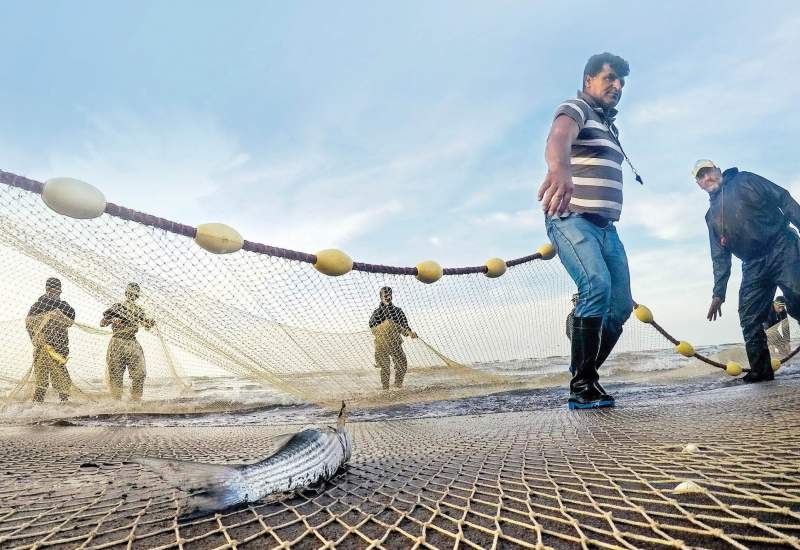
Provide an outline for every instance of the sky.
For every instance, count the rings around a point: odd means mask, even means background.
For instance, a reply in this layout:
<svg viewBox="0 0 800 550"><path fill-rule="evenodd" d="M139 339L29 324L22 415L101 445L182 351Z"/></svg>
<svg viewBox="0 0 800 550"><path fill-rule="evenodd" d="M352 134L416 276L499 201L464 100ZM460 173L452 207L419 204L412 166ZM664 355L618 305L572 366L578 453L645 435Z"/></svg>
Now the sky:
<svg viewBox="0 0 800 550"><path fill-rule="evenodd" d="M509 259L529 254L547 239L535 193L545 173L544 143L555 106L576 93L587 57L606 50L625 57L632 65L617 119L624 147L647 183L640 187L625 168L625 203L618 229L629 254L634 299L649 305L665 327L699 343L740 340L735 304L739 269L736 264L722 323L704 321L713 283L704 221L707 197L694 183L688 171L698 157L756 172L800 195L800 170L796 148L800 118L800 2L709 2L686 2L292 2L109 2L7 1L0 3L0 65L4 76L0 91L0 169L38 179L69 175L101 188L109 201L188 224L223 221L251 240L309 252L331 247L341 248L357 261L405 266L430 258L447 267L478 265L493 256Z"/></svg>

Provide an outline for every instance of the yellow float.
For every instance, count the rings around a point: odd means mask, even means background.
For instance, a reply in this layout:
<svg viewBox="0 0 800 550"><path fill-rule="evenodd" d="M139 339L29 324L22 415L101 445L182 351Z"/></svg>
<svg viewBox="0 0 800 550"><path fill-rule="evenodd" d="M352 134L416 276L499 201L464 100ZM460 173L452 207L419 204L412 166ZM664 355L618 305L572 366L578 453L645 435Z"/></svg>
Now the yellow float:
<svg viewBox="0 0 800 550"><path fill-rule="evenodd" d="M437 262L430 260L426 260L416 265L417 273L416 278L423 283L430 284L439 280L443 275L443 269Z"/></svg>
<svg viewBox="0 0 800 550"><path fill-rule="evenodd" d="M198 226L194 240L200 247L215 254L226 254L236 252L242 248L244 241L241 235L234 229L226 224L218 223L207 223Z"/></svg>
<svg viewBox="0 0 800 550"><path fill-rule="evenodd" d="M695 352L693 346L689 343L685 341L680 341L675 348L677 352L686 357L690 357L694 356Z"/></svg>
<svg viewBox="0 0 800 550"><path fill-rule="evenodd" d="M728 375L732 376L736 376L740 375L743 371L742 366L738 363L733 361L729 361L726 366L725 371Z"/></svg>
<svg viewBox="0 0 800 550"><path fill-rule="evenodd" d="M643 305L639 304L634 310L634 314L638 320L644 323L648 324L652 323L654 319L652 313L650 309Z"/></svg>
<svg viewBox="0 0 800 550"><path fill-rule="evenodd" d="M556 252L555 247L549 242L537 248L537 252L541 257L541 259L545 260L549 260L556 256Z"/></svg>
<svg viewBox="0 0 800 550"><path fill-rule="evenodd" d="M325 249L319 251L315 254L316 260L313 266L317 271L329 276L338 276L343 275L351 271L353 266L353 260L347 254L340 250L336 249Z"/></svg>
<svg viewBox="0 0 800 550"><path fill-rule="evenodd" d="M486 261L485 265L487 268L485 275L490 278L496 278L502 276L506 272L507 268L506 262L499 258L493 257Z"/></svg>

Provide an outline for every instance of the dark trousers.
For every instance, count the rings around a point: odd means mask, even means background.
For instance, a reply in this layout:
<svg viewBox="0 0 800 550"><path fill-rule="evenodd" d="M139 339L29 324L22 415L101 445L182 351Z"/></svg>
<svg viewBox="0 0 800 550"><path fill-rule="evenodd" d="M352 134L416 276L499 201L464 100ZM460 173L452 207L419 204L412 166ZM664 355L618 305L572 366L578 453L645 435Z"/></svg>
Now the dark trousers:
<svg viewBox="0 0 800 550"><path fill-rule="evenodd" d="M752 369L757 372L765 372L771 368L767 336L763 328L777 288L780 288L786 300L788 314L795 319L800 319L800 237L792 230L788 229L776 237L768 252L760 258L743 263L742 268L742 282L739 294L739 317L749 361Z"/></svg>

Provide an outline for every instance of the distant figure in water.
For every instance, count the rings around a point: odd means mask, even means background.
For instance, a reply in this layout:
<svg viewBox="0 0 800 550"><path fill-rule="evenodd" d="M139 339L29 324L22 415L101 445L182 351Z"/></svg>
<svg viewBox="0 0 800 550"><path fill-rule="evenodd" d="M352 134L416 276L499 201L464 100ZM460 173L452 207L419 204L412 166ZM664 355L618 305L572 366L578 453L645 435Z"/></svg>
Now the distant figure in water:
<svg viewBox="0 0 800 550"><path fill-rule="evenodd" d="M766 332L771 354L774 358L782 359L790 353L790 329L785 300L784 296L777 296L774 301L770 304L766 319L763 324L763 327Z"/></svg>
<svg viewBox="0 0 800 550"><path fill-rule="evenodd" d="M395 375L395 387L402 387L407 368L407 359L402 347L402 336L417 338L416 333L410 328L403 310L392 303L392 290L389 286L380 289L379 295L381 302L378 308L374 310L369 320L369 326L375 338L375 366L380 369L380 375L383 389L389 389L390 379L390 359L394 359Z"/></svg>
<svg viewBox="0 0 800 550"><path fill-rule="evenodd" d="M43 402L48 387L52 383L62 402L68 401L72 381L66 367L69 351L68 328L74 323L75 311L67 302L60 299L61 291L61 281L56 278L47 278L45 286L45 293L31 307L26 318L26 328L34 348L33 357L33 370L35 385L33 402Z"/></svg>
<svg viewBox="0 0 800 550"><path fill-rule="evenodd" d="M796 319L800 318L800 239L795 228L800 228L800 207L787 190L754 173L728 168L724 172L710 160L702 159L695 163L692 173L698 186L708 193L710 203L705 218L708 229L714 280L712 299L707 315L708 321L713 321L721 315L731 268L731 256L734 255L742 261L742 277L739 293L738 309L750 370L743 378L746 384L773 380L774 376L767 337L763 325L766 320L777 289L781 290L786 302L788 314Z"/></svg>
<svg viewBox="0 0 800 550"><path fill-rule="evenodd" d="M147 318L143 309L136 302L140 295L140 287L137 283L133 282L127 285L124 301L113 305L103 313L100 326L106 326L111 325L113 333L107 351L107 358L108 376L112 397L117 400L121 399L123 386L123 375L127 367L131 383L131 399L140 400L143 394L144 381L146 376L145 360L142 348L136 338L136 334L140 325L148 330L154 326L155 322L151 319Z"/></svg>
<svg viewBox="0 0 800 550"><path fill-rule="evenodd" d="M566 319L566 335L571 342L572 338L573 326L575 314L576 309L579 297L579 294L576 293L572 295L571 301L573 306L571 310Z"/></svg>

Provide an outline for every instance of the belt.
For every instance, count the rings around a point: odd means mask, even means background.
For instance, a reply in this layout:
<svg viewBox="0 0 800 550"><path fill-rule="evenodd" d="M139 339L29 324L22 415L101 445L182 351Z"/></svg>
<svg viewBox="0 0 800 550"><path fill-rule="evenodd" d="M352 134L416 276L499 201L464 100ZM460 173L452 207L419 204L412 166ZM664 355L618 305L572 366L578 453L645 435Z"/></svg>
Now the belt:
<svg viewBox="0 0 800 550"><path fill-rule="evenodd" d="M597 214L587 213L580 213L578 215L600 228L606 228L612 221L604 217Z"/></svg>

